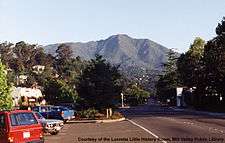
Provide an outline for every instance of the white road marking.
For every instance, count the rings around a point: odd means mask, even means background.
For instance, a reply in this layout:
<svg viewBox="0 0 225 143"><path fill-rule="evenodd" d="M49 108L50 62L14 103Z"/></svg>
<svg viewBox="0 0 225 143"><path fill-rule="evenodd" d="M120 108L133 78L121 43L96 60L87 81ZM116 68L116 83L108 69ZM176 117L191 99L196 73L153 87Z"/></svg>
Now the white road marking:
<svg viewBox="0 0 225 143"><path fill-rule="evenodd" d="M131 120L127 119L127 121L128 121L134 125L142 129L153 136L158 139L163 143L167 143L167 142L161 139L155 134L149 130L142 126L138 124Z"/></svg>

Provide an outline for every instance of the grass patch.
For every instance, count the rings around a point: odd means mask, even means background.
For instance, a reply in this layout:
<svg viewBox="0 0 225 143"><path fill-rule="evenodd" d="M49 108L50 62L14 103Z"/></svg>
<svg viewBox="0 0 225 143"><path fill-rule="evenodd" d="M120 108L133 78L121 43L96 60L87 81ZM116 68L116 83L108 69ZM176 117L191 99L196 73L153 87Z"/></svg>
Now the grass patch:
<svg viewBox="0 0 225 143"><path fill-rule="evenodd" d="M99 111L94 109L90 108L92 109L82 110L84 111L79 111L76 117L76 120L100 120L119 119L124 117L120 112L114 111L111 117L107 118L106 114L98 112Z"/></svg>

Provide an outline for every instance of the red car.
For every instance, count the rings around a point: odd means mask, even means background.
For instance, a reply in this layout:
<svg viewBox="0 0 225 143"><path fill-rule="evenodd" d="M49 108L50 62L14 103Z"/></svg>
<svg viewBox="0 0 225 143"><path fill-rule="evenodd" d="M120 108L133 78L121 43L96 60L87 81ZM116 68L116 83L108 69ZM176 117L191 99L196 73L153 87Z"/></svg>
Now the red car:
<svg viewBox="0 0 225 143"><path fill-rule="evenodd" d="M0 111L0 143L28 143L26 142L33 143L44 143L43 130L42 126L38 121L36 117L32 111L24 110L14 110L12 111Z"/></svg>

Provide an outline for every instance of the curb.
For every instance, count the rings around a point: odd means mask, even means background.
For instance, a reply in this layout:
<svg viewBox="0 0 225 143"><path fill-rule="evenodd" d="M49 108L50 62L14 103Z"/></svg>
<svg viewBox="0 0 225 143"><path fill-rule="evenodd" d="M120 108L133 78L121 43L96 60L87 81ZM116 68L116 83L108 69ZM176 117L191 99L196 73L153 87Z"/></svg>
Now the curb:
<svg viewBox="0 0 225 143"><path fill-rule="evenodd" d="M168 107L171 109L175 111L185 111L187 109L181 109L172 107Z"/></svg>
<svg viewBox="0 0 225 143"><path fill-rule="evenodd" d="M123 118L112 120L113 119L107 120L81 120L75 121L77 120L71 121L66 122L68 123L109 123L118 122L126 120L127 119L123 117Z"/></svg>
<svg viewBox="0 0 225 143"><path fill-rule="evenodd" d="M118 122L126 120L127 119L123 117L123 118L112 120L97 120L97 123L109 123Z"/></svg>

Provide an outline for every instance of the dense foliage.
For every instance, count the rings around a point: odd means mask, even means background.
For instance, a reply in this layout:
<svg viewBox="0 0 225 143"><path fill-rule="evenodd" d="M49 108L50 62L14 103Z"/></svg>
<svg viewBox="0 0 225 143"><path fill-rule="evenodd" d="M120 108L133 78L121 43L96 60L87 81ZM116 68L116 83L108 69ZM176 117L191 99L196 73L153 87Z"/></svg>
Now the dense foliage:
<svg viewBox="0 0 225 143"><path fill-rule="evenodd" d="M89 61L82 60L80 57L73 58L73 52L70 46L63 44L59 45L56 51L56 55L54 56L45 53L43 48L39 45L29 44L22 41L15 44L5 42L0 44L0 48L1 60L6 66L9 72L7 74L8 83L12 83L14 86L31 87L37 87L41 89L48 104L72 103L81 108L88 109L90 108L101 109L114 107L119 104L121 91L128 91L128 89L133 89L127 92L127 97L135 97L136 101L136 104L142 104L144 100L148 97L149 93L139 87L135 88L125 88L132 82L118 71L119 66L113 66L100 56L96 56L96 58ZM136 79L138 85L143 85L143 83L147 83L150 76L143 77L141 74L137 81ZM149 87L145 86L145 90ZM11 102L9 102L10 106Z"/></svg>
<svg viewBox="0 0 225 143"><path fill-rule="evenodd" d="M224 87L225 83L225 18L223 18L222 22L217 25L216 32L217 36L211 40L206 43L200 38L196 38L193 43L190 47L188 51L180 55L176 63L169 58L168 62L169 64L165 67L166 71L164 75L162 75L157 84L157 89L159 97L162 101L170 96L170 93L168 89L174 89L178 86L182 86L185 88L184 95L186 103L190 106L202 109L218 111L224 111L225 99L225 91ZM170 67L168 71L168 66L171 62L173 66L177 66L177 69L173 71ZM176 91L173 91L173 96L176 97Z"/></svg>
<svg viewBox="0 0 225 143"><path fill-rule="evenodd" d="M179 82L178 80L177 65L176 67L177 58L177 54L171 49L170 49L167 55L168 57L168 62L163 64L164 70L162 75L159 75L159 79L156 85L158 98L160 100L163 102L171 101L170 102L170 104L175 104L176 97L175 90Z"/></svg>
<svg viewBox="0 0 225 143"><path fill-rule="evenodd" d="M96 55L96 59L91 60L90 64L87 67L83 72L79 79L79 81L77 85L77 91L79 95L83 102L82 103L82 107L87 109L88 108L102 109L106 108L113 107L117 104L117 100L119 99L122 88L120 84L119 83L121 76L118 70L118 67L112 66L103 59L102 56Z"/></svg>
<svg viewBox="0 0 225 143"><path fill-rule="evenodd" d="M73 90L75 89L71 87L62 80L58 79L49 79L45 84L44 88L44 92L46 101L48 101L49 104L53 104L68 103L75 103L77 100L78 96L76 90Z"/></svg>
<svg viewBox="0 0 225 143"><path fill-rule="evenodd" d="M208 44L205 45L203 57L203 62L204 72L201 73L202 77L201 80L206 84L198 84L196 93L200 96L199 97L200 103L199 104L201 108L205 108L208 109L208 108L216 110L225 110L224 108L225 102L225 91L224 87L225 81L225 18L223 18L222 22L217 25L216 32L217 36L211 40L206 43Z"/></svg>
<svg viewBox="0 0 225 143"><path fill-rule="evenodd" d="M183 86L186 86L191 87L196 86L199 78L200 72L202 68L202 61L205 43L205 41L198 37L197 37L192 44L189 49L186 53L180 55L177 62L177 70L179 74L180 77L178 78L180 79Z"/></svg>
<svg viewBox="0 0 225 143"><path fill-rule="evenodd" d="M151 93L142 89L138 86L134 84L130 84L132 85L129 85L127 89L124 92L124 93L125 104L132 105L137 105L147 103L147 99L149 98L150 94Z"/></svg>
<svg viewBox="0 0 225 143"><path fill-rule="evenodd" d="M81 72L85 67L85 61L81 61L79 57L77 58L71 58L71 49L63 45L63 44L58 47L57 51L57 55L54 57L45 53L43 48L38 45L31 45L24 42L19 42L15 44L4 42L0 46L1 59L6 66L6 69L9 69L7 74L9 82L16 86L29 87L33 87L34 85L39 86L45 95L46 101L51 104L57 104L60 102L64 102L75 103L78 98L77 93L75 89L75 84ZM40 71L38 70L38 66L45 68ZM25 77L25 79L20 79L21 76Z"/></svg>
<svg viewBox="0 0 225 143"><path fill-rule="evenodd" d="M7 72L5 67L2 63L0 59L0 109L11 109L12 107L12 98L10 94L10 86L7 82L6 72Z"/></svg>

